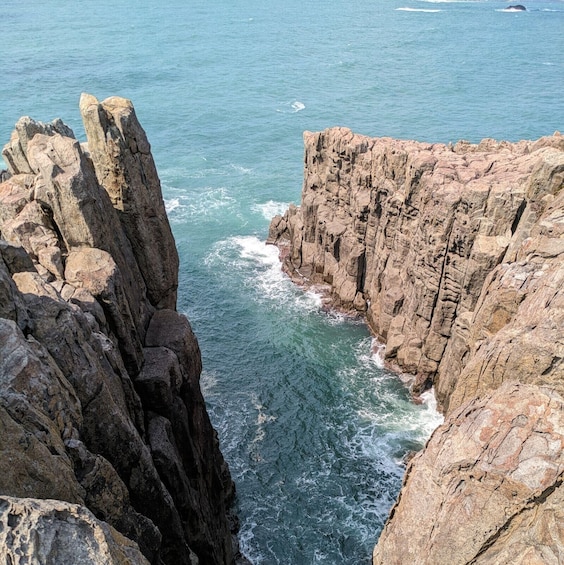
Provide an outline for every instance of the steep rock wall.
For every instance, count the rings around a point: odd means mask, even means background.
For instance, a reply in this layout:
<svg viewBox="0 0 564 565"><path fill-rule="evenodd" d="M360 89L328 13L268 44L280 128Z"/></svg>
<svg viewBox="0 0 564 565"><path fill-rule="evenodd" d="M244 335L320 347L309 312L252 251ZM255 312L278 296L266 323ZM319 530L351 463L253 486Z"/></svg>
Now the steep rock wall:
<svg viewBox="0 0 564 565"><path fill-rule="evenodd" d="M305 135L305 171L301 205L272 220L268 242L278 244L286 271L299 283L328 285L333 305L364 314L377 337L386 344L385 357L390 366L415 376L414 393L433 385L445 419L424 448L409 464L398 501L391 512L374 553L373 564L561 563L564 559L564 538L560 527L563 472L564 381L564 137L558 134L532 142L507 143L485 140L476 146L462 141L453 146L363 137L341 127Z"/></svg>
<svg viewBox="0 0 564 565"><path fill-rule="evenodd" d="M515 334L535 314L535 342L544 342L542 360L533 368L521 367L524 380L534 380L543 373L543 382L559 382L563 369L557 336L559 309L551 308L550 323L539 326L543 305L524 302L525 296L549 299L557 291L564 243L561 218L564 171L564 137L557 135L534 142L498 143L487 139L477 146L460 141L455 146L363 137L341 127L318 133L305 133L305 171L301 205L272 220L268 242L280 245L286 270L301 282L330 284L332 302L340 308L365 313L371 329L386 345L385 357L389 364L416 376L415 392L435 383L439 401L446 413L481 390L497 387L504 378L485 362L506 347L510 327Z"/></svg>
<svg viewBox="0 0 564 565"><path fill-rule="evenodd" d="M48 125L22 117L3 153L11 174L0 186L0 481L2 534L7 540L0 550L5 559L21 554L36 558L70 544L68 554L85 555L85 562L126 562L230 564L238 557L231 526L237 521L228 512L235 490L207 414L199 385L201 359L198 344L187 319L175 310L179 259L166 215L159 182L147 138L129 101L115 97L100 103L92 96L83 95L80 104L89 144L81 145L60 119ZM34 547L24 530L34 528ZM53 525L52 536L45 534L46 524ZM32 499L56 499L52 504Z"/></svg>

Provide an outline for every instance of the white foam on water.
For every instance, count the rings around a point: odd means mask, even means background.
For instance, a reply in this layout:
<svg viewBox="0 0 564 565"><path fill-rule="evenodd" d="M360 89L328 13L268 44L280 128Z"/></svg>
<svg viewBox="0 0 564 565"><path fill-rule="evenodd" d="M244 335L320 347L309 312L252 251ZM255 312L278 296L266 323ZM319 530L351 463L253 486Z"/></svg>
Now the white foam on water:
<svg viewBox="0 0 564 565"><path fill-rule="evenodd" d="M301 111L305 109L305 104L297 100L285 102L280 104L276 111L280 113L296 113Z"/></svg>
<svg viewBox="0 0 564 565"><path fill-rule="evenodd" d="M255 236L236 236L229 239L239 248L241 258L269 267L280 266L278 248L271 245L266 245L264 241Z"/></svg>
<svg viewBox="0 0 564 565"><path fill-rule="evenodd" d="M423 404L426 408L422 421L423 423L423 433L430 437L434 430L444 422L444 417L437 409L437 403L435 395L434 388L432 388L420 395Z"/></svg>
<svg viewBox="0 0 564 565"><path fill-rule="evenodd" d="M383 369L385 365L385 354L386 346L374 338L373 338L371 346L372 354L372 359L378 368Z"/></svg>
<svg viewBox="0 0 564 565"><path fill-rule="evenodd" d="M213 372L208 371L204 369L201 374L200 379L200 385L201 391L204 397L208 398L214 395L216 387L218 382L217 375Z"/></svg>
<svg viewBox="0 0 564 565"><path fill-rule="evenodd" d="M437 9L428 9L418 8L404 7L400 7L395 9L397 11L414 12L435 13L440 12L443 10Z"/></svg>
<svg viewBox="0 0 564 565"><path fill-rule="evenodd" d="M255 424L256 428L255 435L250 444L252 448L257 448L257 444L261 444L266 436L266 432L265 425L276 420L276 417L265 412L265 407L259 400L257 394L252 394L252 401L253 407L257 412L256 420ZM260 459L260 454L256 456Z"/></svg>
<svg viewBox="0 0 564 565"><path fill-rule="evenodd" d="M270 200L263 203L259 203L252 205L251 209L253 212L260 213L265 219L270 220L277 215L283 215L289 207L289 203L273 201L274 200Z"/></svg>
<svg viewBox="0 0 564 565"><path fill-rule="evenodd" d="M304 109L305 109L305 104L302 103L302 102L295 100L297 101L292 102L291 107L295 112L298 112Z"/></svg>
<svg viewBox="0 0 564 565"><path fill-rule="evenodd" d="M231 169L239 173L247 175L252 173L254 169L250 168L244 167L240 165L232 163L229 164L229 165Z"/></svg>
<svg viewBox="0 0 564 565"><path fill-rule="evenodd" d="M277 246L268 245L262 240L255 236L234 236L217 243L205 260L206 265L213 265L222 264L240 272L244 281L245 286L255 289L255 301L266 301L278 308L298 309L302 311L312 311L320 309L322 302L322 297L313 290L303 291L294 285L282 270Z"/></svg>
<svg viewBox="0 0 564 565"><path fill-rule="evenodd" d="M173 211L181 206L179 198L173 198L169 199L164 199L166 213L169 214Z"/></svg>
<svg viewBox="0 0 564 565"><path fill-rule="evenodd" d="M257 565L265 562L265 556L258 550L254 541L255 536L254 531L258 524L254 521L250 520L242 523L238 536L241 553L250 560L253 565Z"/></svg>
<svg viewBox="0 0 564 565"><path fill-rule="evenodd" d="M204 187L196 191L191 191L187 193L178 189L170 189L169 192L175 192L180 194L177 196L173 196L165 200L165 207L171 223L180 223L190 220L195 220L202 219L208 222L212 217L217 221L224 221L224 215L226 210L233 209L237 204L236 198L232 197L228 188L224 187Z"/></svg>
<svg viewBox="0 0 564 565"><path fill-rule="evenodd" d="M326 321L332 326L337 326L342 324L348 321L349 317L345 314L334 310L328 310L326 317Z"/></svg>

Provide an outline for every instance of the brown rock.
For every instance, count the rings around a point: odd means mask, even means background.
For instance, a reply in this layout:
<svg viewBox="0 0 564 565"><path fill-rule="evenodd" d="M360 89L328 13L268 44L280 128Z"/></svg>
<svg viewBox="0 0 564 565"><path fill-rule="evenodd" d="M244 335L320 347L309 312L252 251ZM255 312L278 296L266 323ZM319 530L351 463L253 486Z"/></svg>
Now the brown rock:
<svg viewBox="0 0 564 565"><path fill-rule="evenodd" d="M9 560L16 554L36 561L37 552L57 552L56 563L144 563L139 551L153 563L231 564L234 558L229 510L234 487L206 412L199 385L202 357L187 319L170 309L153 315L157 307L175 307L178 261L149 147L129 101L111 99L99 107L108 122L84 124L88 132L107 137L108 146L93 144L86 152L63 123L41 124L28 118L21 120L4 152L13 176L3 176L0 188L0 294L0 493L23 498L9 501L7 523L3 518L0 500L0 555ZM101 163L118 176L120 205L117 210L103 187L114 190L95 175ZM53 511L23 497L60 499ZM103 523L85 516L82 508L71 509L69 503L85 504ZM98 159L95 169L89 154Z"/></svg>
<svg viewBox="0 0 564 565"><path fill-rule="evenodd" d="M386 360L391 366L413 374L415 394L434 384L439 405L447 416L445 424L435 432L425 449L410 462L404 485L374 553L374 564L561 563L564 555L561 527L563 411L564 379L564 265L564 138L559 134L534 142L509 143L486 140L477 145L459 141L454 147L388 139L369 139L338 127L317 134L305 133L305 170L301 206L272 221L268 242L278 244L286 271L307 284L330 283L335 306L364 312L375 335L386 344Z"/></svg>
<svg viewBox="0 0 564 565"><path fill-rule="evenodd" d="M82 94L80 108L88 140L88 148L100 183L109 195L119 215L146 283L149 300L157 308L175 308L178 282L178 256L162 198L160 183L146 134L137 119L133 106L129 100L113 97L99 103L92 95Z"/></svg>
<svg viewBox="0 0 564 565"><path fill-rule="evenodd" d="M374 551L373 563L389 565L411 563L427 564L448 563L453 565L475 563L558 563L564 547L564 535L558 524L562 516L564 457L564 399L549 388L507 382L490 395L475 400L454 411L434 433L424 450L413 459L408 468L401 493Z"/></svg>
<svg viewBox="0 0 564 565"><path fill-rule="evenodd" d="M302 275L306 283L330 283L335 306L364 313L375 335L387 344L386 357L389 364L414 374L419 391L434 382L443 408L449 409L452 393L456 396L453 407L481 392L499 386L506 374L527 382L559 382L560 361L564 356L557 334L561 311L548 296L556 292L564 243L561 226L564 159L561 136L556 135L541 142L498 143L488 139L476 146L463 141L452 148L443 145L364 137L339 127L319 133L305 133L305 168L301 207L273 220L268 241L283 247L284 267L296 278ZM535 272L534 284L498 283L495 275L509 270L524 280ZM527 305L532 299L518 306L534 288L536 313ZM542 360L533 361L533 349L543 350ZM526 344L526 335L535 327L536 336ZM530 349L531 361L520 355ZM511 330L522 336L517 343ZM497 346L490 339L497 334Z"/></svg>

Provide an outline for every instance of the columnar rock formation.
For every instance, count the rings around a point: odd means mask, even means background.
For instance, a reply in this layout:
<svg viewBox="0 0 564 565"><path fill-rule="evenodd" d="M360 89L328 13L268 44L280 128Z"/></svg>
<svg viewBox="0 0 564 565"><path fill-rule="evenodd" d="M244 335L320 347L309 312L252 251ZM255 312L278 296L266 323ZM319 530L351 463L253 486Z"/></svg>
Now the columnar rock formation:
<svg viewBox="0 0 564 565"><path fill-rule="evenodd" d="M562 562L564 537L556 526L563 468L560 454L564 416L562 408L564 385L564 137L558 134L532 142L507 143L485 140L476 146L463 141L452 146L363 137L340 127L322 132L305 134L305 170L302 203L272 220L268 242L279 245L286 269L295 279L308 284L328 284L334 305L364 314L375 335L386 344L385 358L390 366L414 375L414 393L433 385L446 419L422 453L408 467L404 487L375 552L374 563L512 563L518 549L527 548L527 563ZM525 521L536 513L540 520L538 541L524 534ZM503 553L511 542L514 553Z"/></svg>
<svg viewBox="0 0 564 565"><path fill-rule="evenodd" d="M96 553L100 563L106 563L229 564L235 560L229 508L235 490L207 414L199 385L201 362L198 344L187 319L175 310L179 260L166 215L159 182L147 139L128 100L113 97L100 104L93 96L83 95L80 106L89 143L81 145L61 121L45 124L22 117L3 153L11 175L0 186L0 535L0 554L11 563L17 554L41 562L40 556L57 555L84 555L84 564Z"/></svg>

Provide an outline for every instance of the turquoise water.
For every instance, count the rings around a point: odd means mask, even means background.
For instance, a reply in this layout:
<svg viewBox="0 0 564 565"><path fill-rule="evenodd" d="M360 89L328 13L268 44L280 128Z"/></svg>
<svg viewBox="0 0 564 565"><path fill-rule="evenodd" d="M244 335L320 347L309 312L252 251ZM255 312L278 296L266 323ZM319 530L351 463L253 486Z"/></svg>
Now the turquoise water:
<svg viewBox="0 0 564 565"><path fill-rule="evenodd" d="M280 272L275 249L263 246L270 218L300 197L303 155L302 132L341 124L361 133L433 141L536 138L564 128L564 2L526 1L527 13L504 12L508 3L401 0L373 0L277 3L254 0L231 2L157 1L3 0L1 45L3 72L0 87L0 140L7 141L16 119L25 114L44 121L60 116L83 137L78 110L79 93L86 90L100 99L116 94L132 99L151 142L181 258L180 309L189 316L201 343L204 365L202 383L212 418L237 484L242 548L253 564L365 564L402 480L403 468L398 462L407 450L420 447L439 419L429 405L413 406L400 379L382 369L366 327L322 310L319 297L294 287Z"/></svg>

